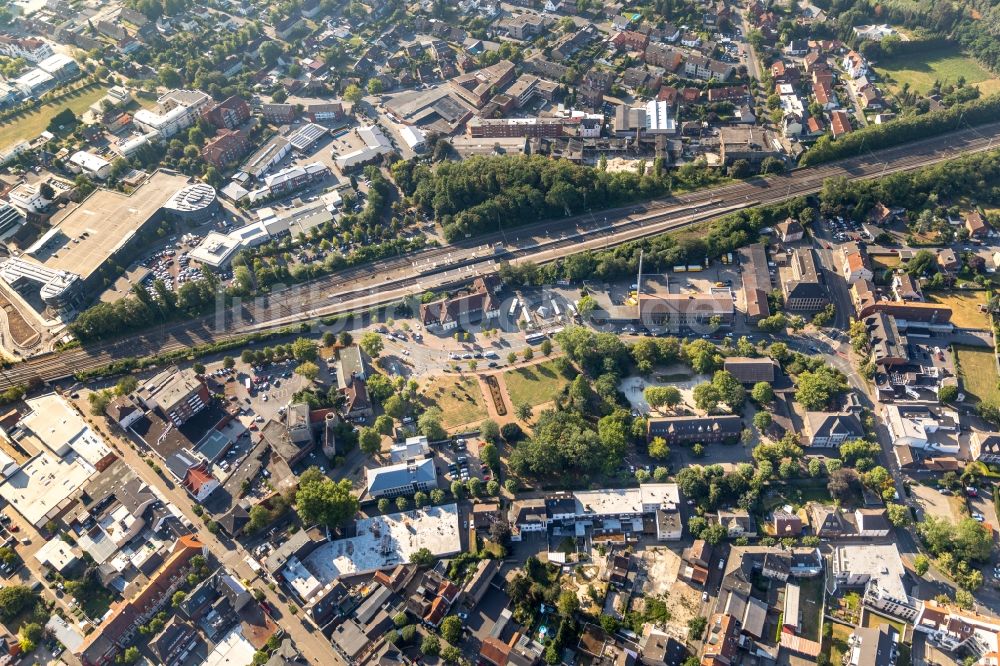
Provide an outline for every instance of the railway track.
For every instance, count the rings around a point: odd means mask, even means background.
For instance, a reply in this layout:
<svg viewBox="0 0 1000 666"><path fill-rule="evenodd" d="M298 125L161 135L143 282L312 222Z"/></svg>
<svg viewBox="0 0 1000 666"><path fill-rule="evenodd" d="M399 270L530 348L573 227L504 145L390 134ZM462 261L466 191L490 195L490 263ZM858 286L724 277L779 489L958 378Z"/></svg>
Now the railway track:
<svg viewBox="0 0 1000 666"><path fill-rule="evenodd" d="M466 282L478 272L492 271L498 258L490 248L501 242L505 244L504 260L548 262L572 253L656 235L709 220L726 213L760 204L770 204L817 192L830 177L871 178L917 169L964 155L989 150L1000 136L1000 121L851 159L768 177L758 177L717 187L591 213L498 231L478 239L476 243L461 243L428 249L347 269L304 284L285 288L264 297L228 308L224 316L214 315L160 326L122 339L33 357L0 372L0 389L35 380L50 381L63 379L78 371L97 368L119 359L175 351L323 316L359 312L397 301L404 295Z"/></svg>

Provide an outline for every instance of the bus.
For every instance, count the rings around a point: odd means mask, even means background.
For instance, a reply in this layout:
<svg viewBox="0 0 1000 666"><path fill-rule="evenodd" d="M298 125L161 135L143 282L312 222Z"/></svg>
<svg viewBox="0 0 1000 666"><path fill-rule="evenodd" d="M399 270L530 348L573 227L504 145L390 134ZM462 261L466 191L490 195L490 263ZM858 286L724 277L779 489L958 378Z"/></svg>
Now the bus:
<svg viewBox="0 0 1000 666"><path fill-rule="evenodd" d="M244 380L244 385L248 393L252 393L252 382L250 377L246 377Z"/></svg>
<svg viewBox="0 0 1000 666"><path fill-rule="evenodd" d="M515 315L519 302L518 298L514 298L512 302L508 313L508 317L511 318Z"/></svg>

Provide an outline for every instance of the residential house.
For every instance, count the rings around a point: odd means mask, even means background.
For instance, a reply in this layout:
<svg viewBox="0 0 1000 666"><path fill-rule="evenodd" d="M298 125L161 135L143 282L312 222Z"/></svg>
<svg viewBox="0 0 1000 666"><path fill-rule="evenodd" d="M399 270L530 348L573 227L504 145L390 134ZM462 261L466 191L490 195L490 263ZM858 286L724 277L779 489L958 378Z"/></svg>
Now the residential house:
<svg viewBox="0 0 1000 666"><path fill-rule="evenodd" d="M837 138L853 131L849 116L846 111L840 109L830 111L830 122L833 138Z"/></svg>
<svg viewBox="0 0 1000 666"><path fill-rule="evenodd" d="M829 295L817 269L812 248L795 248L790 259L790 273L788 278L783 280L781 286L785 301L785 308L790 311L816 311L821 309L829 303Z"/></svg>
<svg viewBox="0 0 1000 666"><path fill-rule="evenodd" d="M964 217L964 225L970 236L976 238L988 235L990 228L981 212L977 209L973 209Z"/></svg>
<svg viewBox="0 0 1000 666"><path fill-rule="evenodd" d="M837 506L812 503L808 506L811 527L815 535L824 538L852 535L854 531Z"/></svg>
<svg viewBox="0 0 1000 666"><path fill-rule="evenodd" d="M858 79L868 74L868 64L862 55L851 49L842 59L841 66L850 78L854 79Z"/></svg>
<svg viewBox="0 0 1000 666"><path fill-rule="evenodd" d="M772 526L775 536L780 538L787 537L799 537L804 526L802 519L794 512L784 508L774 509L772 516Z"/></svg>
<svg viewBox="0 0 1000 666"><path fill-rule="evenodd" d="M857 527L858 536L865 537L884 537L888 536L892 526L888 519L887 514L885 509L866 509L862 508L855 511L855 520Z"/></svg>
<svg viewBox="0 0 1000 666"><path fill-rule="evenodd" d="M802 240L805 231L803 225L797 220L793 218L788 218L775 226L776 233L783 243L789 243Z"/></svg>
<svg viewBox="0 0 1000 666"><path fill-rule="evenodd" d="M843 253L843 261L841 265L842 274L848 284L852 285L860 280L871 281L874 275L868 264L867 254L859 247L855 244L844 248Z"/></svg>
<svg viewBox="0 0 1000 666"><path fill-rule="evenodd" d="M707 416L690 416L654 417L647 420L647 442L657 437L662 437L671 445L685 443L689 444L700 443L704 444L729 441L734 441L740 437L743 427L741 418L737 415L711 415Z"/></svg>
<svg viewBox="0 0 1000 666"><path fill-rule="evenodd" d="M733 538L743 536L751 537L756 535L753 519L747 511L743 509L736 509L734 510L719 510L715 517L718 523L726 528L729 537Z"/></svg>
<svg viewBox="0 0 1000 666"><path fill-rule="evenodd" d="M742 384L751 385L761 382L773 384L775 380L778 367L774 361L767 357L756 358L748 357L727 357L724 362L724 369L731 374Z"/></svg>
<svg viewBox="0 0 1000 666"><path fill-rule="evenodd" d="M803 430L802 435L803 445L809 447L826 447L837 448L843 443L860 439L864 437L864 429L857 415L852 412L824 412L808 411L803 420Z"/></svg>

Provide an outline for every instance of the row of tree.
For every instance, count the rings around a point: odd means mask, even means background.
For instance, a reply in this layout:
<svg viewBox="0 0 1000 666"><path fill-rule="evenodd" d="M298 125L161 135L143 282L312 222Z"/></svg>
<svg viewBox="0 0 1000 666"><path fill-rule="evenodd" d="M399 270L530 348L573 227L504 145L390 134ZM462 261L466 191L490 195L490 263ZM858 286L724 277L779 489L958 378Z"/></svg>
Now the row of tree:
<svg viewBox="0 0 1000 666"><path fill-rule="evenodd" d="M566 160L554 160L541 155L524 156L474 157L460 162L443 162L435 165L406 161L396 162L392 168L393 177L405 195L442 223L446 239L450 241L500 230L506 227L604 209L632 201L663 195L676 186L690 188L714 182L718 175L699 164L670 173L662 159L656 159L650 168L642 161L634 171L609 172L600 165L596 168L576 165Z"/></svg>
<svg viewBox="0 0 1000 666"><path fill-rule="evenodd" d="M800 159L800 166L809 166L844 158L862 156L865 152L886 148L955 131L960 129L993 122L1000 118L1000 93L924 114L904 117L887 124L872 125L834 140L824 135Z"/></svg>

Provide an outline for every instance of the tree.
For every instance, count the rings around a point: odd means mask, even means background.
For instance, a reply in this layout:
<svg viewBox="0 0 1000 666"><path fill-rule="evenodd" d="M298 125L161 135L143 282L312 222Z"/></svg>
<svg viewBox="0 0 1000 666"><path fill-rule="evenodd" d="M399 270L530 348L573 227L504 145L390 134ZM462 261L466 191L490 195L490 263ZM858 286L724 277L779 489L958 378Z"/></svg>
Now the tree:
<svg viewBox="0 0 1000 666"><path fill-rule="evenodd" d="M182 590L178 590L173 594L172 599L172 606L176 608L184 602L187 597L187 593Z"/></svg>
<svg viewBox="0 0 1000 666"><path fill-rule="evenodd" d="M500 429L497 423L493 420L487 419L480 424L479 432L480 436L483 440L492 444L496 444L500 439Z"/></svg>
<svg viewBox="0 0 1000 666"><path fill-rule="evenodd" d="M407 409L407 403L400 395L390 395L383 403L383 409L385 414L395 419L401 419L405 416Z"/></svg>
<svg viewBox="0 0 1000 666"><path fill-rule="evenodd" d="M443 647L440 654L442 660L450 664L456 664L462 661L462 655L461 650L457 647L452 645L448 645Z"/></svg>
<svg viewBox="0 0 1000 666"><path fill-rule="evenodd" d="M175 68L170 65L166 64L160 67L157 73L160 82L164 87L171 88L176 88L180 86L182 81L180 75Z"/></svg>
<svg viewBox="0 0 1000 666"><path fill-rule="evenodd" d="M797 378L797 389L794 398L807 409L815 411L821 410L827 406L834 396L847 390L846 378L837 370L829 366L819 366L815 371L805 371L800 373Z"/></svg>
<svg viewBox="0 0 1000 666"><path fill-rule="evenodd" d="M510 444L516 443L522 439L524 435L522 428L517 423L506 423L501 428L501 436L504 441Z"/></svg>
<svg viewBox="0 0 1000 666"><path fill-rule="evenodd" d="M112 393L108 390L103 390L90 393L88 396L88 400L90 404L90 415L97 416L103 415L112 398Z"/></svg>
<svg viewBox="0 0 1000 666"><path fill-rule="evenodd" d="M531 418L533 410L529 402L522 402L515 407L515 414L518 419L522 421L527 421Z"/></svg>
<svg viewBox="0 0 1000 666"><path fill-rule="evenodd" d="M468 482L468 487L470 494L476 497L480 497L483 493L483 487L484 485L481 479L477 477L471 477Z"/></svg>
<svg viewBox="0 0 1000 666"><path fill-rule="evenodd" d="M706 412L710 412L716 409L721 399L720 394L711 382L705 382L696 386L692 393L694 401L696 407Z"/></svg>
<svg viewBox="0 0 1000 666"><path fill-rule="evenodd" d="M378 509L381 514L388 514L391 510L391 502L386 498L382 498L378 500L377 505Z"/></svg>
<svg viewBox="0 0 1000 666"><path fill-rule="evenodd" d="M774 394L773 389L769 383L765 382L758 382L751 388L751 398L759 405L765 405L771 403L774 398Z"/></svg>
<svg viewBox="0 0 1000 666"><path fill-rule="evenodd" d="M842 468L833 471L830 473L827 485L828 490L833 498L843 502L861 493L861 480L858 474L855 470L847 468Z"/></svg>
<svg viewBox="0 0 1000 666"><path fill-rule="evenodd" d="M394 424L391 416L384 414L376 418L373 427L379 434L387 436L393 434Z"/></svg>
<svg viewBox="0 0 1000 666"><path fill-rule="evenodd" d="M946 385L940 387L938 391L938 397L940 402L947 403L955 402L958 397L958 388L954 385Z"/></svg>
<svg viewBox="0 0 1000 666"><path fill-rule="evenodd" d="M918 576L923 576L929 569L929 560L925 554L918 554L914 559L914 569Z"/></svg>
<svg viewBox="0 0 1000 666"><path fill-rule="evenodd" d="M315 363L311 361L304 361L295 368L294 372L312 383L318 377L320 370L319 366Z"/></svg>
<svg viewBox="0 0 1000 666"><path fill-rule="evenodd" d="M526 347L523 352L522 356L525 361L529 361L533 359L534 355L534 350L530 347Z"/></svg>
<svg viewBox="0 0 1000 666"><path fill-rule="evenodd" d="M700 374L711 372L717 369L722 363L722 357L716 346L707 340L701 339L696 339L683 345L683 354L694 371Z"/></svg>
<svg viewBox="0 0 1000 666"><path fill-rule="evenodd" d="M644 398L651 407L658 410L664 406L671 408L675 406L681 402L682 396L679 390L673 386L667 386L661 387L651 386L644 389Z"/></svg>
<svg viewBox="0 0 1000 666"><path fill-rule="evenodd" d="M408 618L405 612L401 611L395 615L394 614L393 621L394 625L398 628L401 628L409 624Z"/></svg>
<svg viewBox="0 0 1000 666"><path fill-rule="evenodd" d="M32 652L36 647L38 643L44 636L44 630L41 624L33 622L28 622L22 625L18 633L19 643L21 650L26 653Z"/></svg>
<svg viewBox="0 0 1000 666"><path fill-rule="evenodd" d="M598 306L596 299L589 295L585 295L580 298L577 304L577 310L580 315L585 318L594 312Z"/></svg>
<svg viewBox="0 0 1000 666"><path fill-rule="evenodd" d="M572 619L578 611L580 606L579 600L574 590L564 589L560 594L558 599L557 606L558 612L563 618Z"/></svg>
<svg viewBox="0 0 1000 666"><path fill-rule="evenodd" d="M726 527L718 523L713 523L706 526L702 532L700 537L713 546L719 544L729 535Z"/></svg>
<svg viewBox="0 0 1000 666"><path fill-rule="evenodd" d="M352 83L346 87L343 94L343 98L347 101L353 103L360 101L363 95L362 91L357 85Z"/></svg>
<svg viewBox="0 0 1000 666"><path fill-rule="evenodd" d="M398 496L396 499L396 507L399 512L404 512L409 510L409 499L405 496Z"/></svg>
<svg viewBox="0 0 1000 666"><path fill-rule="evenodd" d="M136 377L132 375L127 375L118 381L115 388L115 394L119 396L129 395L137 389L138 385L138 381Z"/></svg>
<svg viewBox="0 0 1000 666"><path fill-rule="evenodd" d="M689 640L697 641L700 640L707 626L708 622L706 618L700 616L691 618L688 622L688 636Z"/></svg>
<svg viewBox="0 0 1000 666"><path fill-rule="evenodd" d="M899 504L890 502L886 506L888 518L891 523L896 527L902 527L909 524L911 516L910 515L910 511L906 506Z"/></svg>
<svg viewBox="0 0 1000 666"><path fill-rule="evenodd" d="M753 423L755 428L762 433L768 429L772 423L772 417L770 413L765 411L760 411L754 414Z"/></svg>
<svg viewBox="0 0 1000 666"><path fill-rule="evenodd" d="M480 447L480 459L486 464L495 472L500 469L500 456L497 447L491 443L486 443Z"/></svg>
<svg viewBox="0 0 1000 666"><path fill-rule="evenodd" d="M380 334L373 331L369 331L362 335L359 344L361 349L372 358L377 358L384 348L384 343Z"/></svg>
<svg viewBox="0 0 1000 666"><path fill-rule="evenodd" d="M138 647L134 646L128 646L122 654L122 662L128 664L136 663L141 655Z"/></svg>
<svg viewBox="0 0 1000 666"><path fill-rule="evenodd" d="M0 588L0 619L7 622L13 619L19 615L26 609L33 605L38 601L38 597L28 586L22 585L6 585Z"/></svg>
<svg viewBox="0 0 1000 666"><path fill-rule="evenodd" d="M282 48L278 42L271 40L266 40L260 47L258 52L262 60L267 67L274 67L278 60L282 54Z"/></svg>
<svg viewBox="0 0 1000 666"><path fill-rule="evenodd" d="M421 643L420 650L423 655L432 657L437 656L440 652L441 647L439 638L432 634L426 634Z"/></svg>
<svg viewBox="0 0 1000 666"><path fill-rule="evenodd" d="M311 467L301 475L295 498L298 515L306 524L319 523L336 529L358 512L358 500L351 494L351 482L347 479L336 482L325 476L319 468Z"/></svg>
<svg viewBox="0 0 1000 666"><path fill-rule="evenodd" d="M293 357L298 361L308 361L315 362L319 355L317 342L306 338L300 337L292 343L291 348Z"/></svg>
<svg viewBox="0 0 1000 666"><path fill-rule="evenodd" d="M443 440L447 437L447 433L442 425L443 414L440 409L433 407L424 411L418 419L417 424L419 432L425 436L431 441L439 441Z"/></svg>
<svg viewBox="0 0 1000 666"><path fill-rule="evenodd" d="M368 93L372 95L379 95L383 92L384 88L384 84L380 78L374 78L369 80L367 87Z"/></svg>
<svg viewBox="0 0 1000 666"><path fill-rule="evenodd" d="M446 498L446 495L444 490L436 488L430 492L430 499L433 505L438 505L444 502Z"/></svg>
<svg viewBox="0 0 1000 666"><path fill-rule="evenodd" d="M456 646L461 639L463 630L461 619L454 615L449 615L442 620L439 628L442 636L447 642Z"/></svg>
<svg viewBox="0 0 1000 666"><path fill-rule="evenodd" d="M362 451L369 455L373 455L381 450L382 435L374 428L370 427L362 427L359 432L359 445Z"/></svg>
<svg viewBox="0 0 1000 666"><path fill-rule="evenodd" d="M546 338L541 342L540 346L540 350L544 356L548 356L552 353L553 349L552 343L550 339Z"/></svg>
<svg viewBox="0 0 1000 666"><path fill-rule="evenodd" d="M233 357L226 355L223 360L223 367L226 369L230 369L234 368L236 362Z"/></svg>
<svg viewBox="0 0 1000 666"><path fill-rule="evenodd" d="M436 559L429 549L423 547L411 554L409 560L411 564L415 564L419 566L428 567L433 565Z"/></svg>
<svg viewBox="0 0 1000 666"><path fill-rule="evenodd" d="M654 437L648 446L648 453L650 457L659 460L664 460L670 457L670 449L665 439L661 437Z"/></svg>

